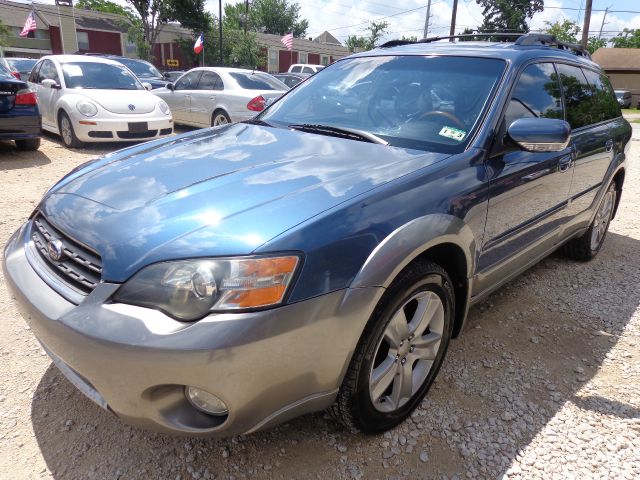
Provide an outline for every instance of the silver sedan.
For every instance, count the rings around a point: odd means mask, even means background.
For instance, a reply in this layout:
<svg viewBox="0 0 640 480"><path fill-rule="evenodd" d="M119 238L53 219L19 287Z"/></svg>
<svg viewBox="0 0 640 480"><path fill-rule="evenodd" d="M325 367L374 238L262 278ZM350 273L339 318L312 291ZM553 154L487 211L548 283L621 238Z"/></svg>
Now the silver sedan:
<svg viewBox="0 0 640 480"><path fill-rule="evenodd" d="M199 127L215 126L250 119L265 108L266 104L278 98L288 90L287 86L267 73L242 69L218 67L200 67L188 71L173 84L168 84L166 88L155 89L151 92L163 99L170 107L175 123Z"/></svg>

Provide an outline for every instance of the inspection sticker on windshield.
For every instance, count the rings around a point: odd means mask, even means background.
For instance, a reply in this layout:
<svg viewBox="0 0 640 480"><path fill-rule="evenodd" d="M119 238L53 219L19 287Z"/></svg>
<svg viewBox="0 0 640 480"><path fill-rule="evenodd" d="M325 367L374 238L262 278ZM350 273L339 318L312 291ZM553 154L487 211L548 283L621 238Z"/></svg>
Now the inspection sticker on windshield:
<svg viewBox="0 0 640 480"><path fill-rule="evenodd" d="M451 127L445 126L440 130L439 135L459 141L463 140L467 132Z"/></svg>

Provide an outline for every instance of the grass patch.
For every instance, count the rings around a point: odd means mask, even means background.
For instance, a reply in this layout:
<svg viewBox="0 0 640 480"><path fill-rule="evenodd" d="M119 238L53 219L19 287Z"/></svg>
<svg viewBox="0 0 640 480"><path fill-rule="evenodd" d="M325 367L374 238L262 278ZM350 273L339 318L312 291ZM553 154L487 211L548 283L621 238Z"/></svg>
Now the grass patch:
<svg viewBox="0 0 640 480"><path fill-rule="evenodd" d="M631 108L629 109L621 109L622 113L625 114L640 114L640 109L635 109Z"/></svg>
<svg viewBox="0 0 640 480"><path fill-rule="evenodd" d="M635 119L631 120L630 119L630 123L636 123L640 124L640 118Z"/></svg>

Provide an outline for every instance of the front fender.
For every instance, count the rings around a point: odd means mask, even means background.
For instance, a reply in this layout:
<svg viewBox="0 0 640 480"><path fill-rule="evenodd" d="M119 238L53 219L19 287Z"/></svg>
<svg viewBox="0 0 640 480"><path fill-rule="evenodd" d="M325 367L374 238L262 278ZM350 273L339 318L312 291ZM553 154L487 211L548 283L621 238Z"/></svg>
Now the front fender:
<svg viewBox="0 0 640 480"><path fill-rule="evenodd" d="M390 234L373 250L352 282L351 288L378 286L388 287L395 277L412 261L430 248L442 244L454 244L464 253L466 261L466 275L467 279L471 278L475 265L476 240L470 227L459 218L446 214L430 214L415 219L399 227Z"/></svg>

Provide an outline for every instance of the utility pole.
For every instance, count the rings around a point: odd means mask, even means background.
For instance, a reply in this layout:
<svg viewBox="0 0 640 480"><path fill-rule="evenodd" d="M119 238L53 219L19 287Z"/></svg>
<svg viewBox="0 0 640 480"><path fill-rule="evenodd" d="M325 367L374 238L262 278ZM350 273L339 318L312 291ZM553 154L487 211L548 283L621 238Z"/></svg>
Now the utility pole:
<svg viewBox="0 0 640 480"><path fill-rule="evenodd" d="M607 7L605 10L605 11L601 25L601 26L598 37L600 39L602 35L603 28L605 24L606 17L608 13L609 8L611 8L612 7Z"/></svg>
<svg viewBox="0 0 640 480"><path fill-rule="evenodd" d="M450 36L452 36L455 34L455 30L456 20L457 10L458 0L453 0L452 13L451 23L450 30ZM452 42L455 40L452 38L448 41Z"/></svg>
<svg viewBox="0 0 640 480"><path fill-rule="evenodd" d="M428 0L427 8L426 13L425 24L424 29L423 38L427 38L428 37L428 33L430 20L430 14L431 0Z"/></svg>
<svg viewBox="0 0 640 480"><path fill-rule="evenodd" d="M219 0L219 58L220 66L223 66L223 44L222 15L222 0Z"/></svg>
<svg viewBox="0 0 640 480"><path fill-rule="evenodd" d="M587 47L589 35L590 21L592 10L592 0L586 0L583 28L581 46L586 49Z"/></svg>

